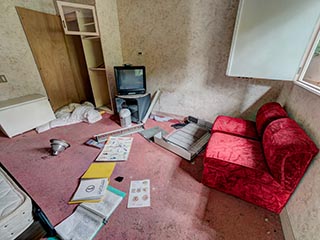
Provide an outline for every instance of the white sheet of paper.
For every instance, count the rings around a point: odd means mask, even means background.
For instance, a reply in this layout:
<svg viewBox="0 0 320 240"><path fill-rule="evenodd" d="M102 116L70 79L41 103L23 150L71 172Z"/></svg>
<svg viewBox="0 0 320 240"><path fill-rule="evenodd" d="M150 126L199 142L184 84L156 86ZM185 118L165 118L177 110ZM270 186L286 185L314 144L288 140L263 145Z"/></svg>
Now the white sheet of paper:
<svg viewBox="0 0 320 240"><path fill-rule="evenodd" d="M55 227L58 234L62 239L83 240L88 240L92 239L99 230L103 224L103 219L96 215L91 213L83 208L78 207L75 212Z"/></svg>
<svg viewBox="0 0 320 240"><path fill-rule="evenodd" d="M58 234L62 239L69 240L69 239L76 240L90 240L94 238L94 237L100 229L109 218L122 201L124 197L110 190L106 190L106 193L102 201L98 203L81 203L72 214L63 221L56 226L55 228Z"/></svg>
<svg viewBox="0 0 320 240"><path fill-rule="evenodd" d="M72 201L82 200L97 199L101 198L105 195L106 189L108 183L108 179L106 178L100 178L98 179L81 179L80 183L77 189L77 190L71 200Z"/></svg>
<svg viewBox="0 0 320 240"><path fill-rule="evenodd" d="M133 139L132 137L110 137L102 150L96 160L97 161L126 161L128 158L130 151Z"/></svg>
<svg viewBox="0 0 320 240"><path fill-rule="evenodd" d="M95 203L81 203L80 206L85 208L106 219L108 219L121 202L123 198L123 197L120 196L114 193L107 190L105 195L101 202Z"/></svg>
<svg viewBox="0 0 320 240"><path fill-rule="evenodd" d="M148 179L144 179L146 180L131 181L130 186L128 201L128 203L127 207L130 208L148 207L151 206L150 195L150 180Z"/></svg>

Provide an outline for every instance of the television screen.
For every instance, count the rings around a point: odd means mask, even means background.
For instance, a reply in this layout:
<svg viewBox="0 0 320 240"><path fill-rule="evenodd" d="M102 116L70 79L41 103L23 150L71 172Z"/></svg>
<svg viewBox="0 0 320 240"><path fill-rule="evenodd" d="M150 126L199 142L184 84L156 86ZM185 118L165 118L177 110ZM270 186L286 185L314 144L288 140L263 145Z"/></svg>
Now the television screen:
<svg viewBox="0 0 320 240"><path fill-rule="evenodd" d="M114 67L115 76L117 91L119 95L141 94L145 94L146 90L146 78L145 67L143 66L125 66L117 67L118 66Z"/></svg>

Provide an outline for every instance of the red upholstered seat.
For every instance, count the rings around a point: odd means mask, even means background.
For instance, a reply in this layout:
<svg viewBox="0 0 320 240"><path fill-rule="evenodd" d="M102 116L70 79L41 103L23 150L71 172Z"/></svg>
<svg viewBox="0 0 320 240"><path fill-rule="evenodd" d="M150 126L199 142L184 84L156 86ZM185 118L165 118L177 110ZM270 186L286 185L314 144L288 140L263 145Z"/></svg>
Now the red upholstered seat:
<svg viewBox="0 0 320 240"><path fill-rule="evenodd" d="M223 131L223 127L221 130L213 132L207 146L204 159L203 183L218 190L231 194L252 203L265 208L276 213L280 213L300 181L312 159L318 152L317 147L304 131L294 120L287 118L281 118L268 123L263 133L263 138L262 142L235 135ZM263 114L267 116L273 116L264 109ZM274 105L270 104L272 110ZM226 130L231 130L227 126Z"/></svg>
<svg viewBox="0 0 320 240"><path fill-rule="evenodd" d="M213 133L211 139L208 144L205 155L203 177L202 182L207 185L216 189L236 196L247 201L266 208L268 209L275 208L277 212L281 207L279 198L286 196L286 200L290 193L283 191L280 184L274 180L268 169L268 167L264 159L261 143L257 141L221 133Z"/></svg>
<svg viewBox="0 0 320 240"><path fill-rule="evenodd" d="M208 166L215 165L216 160L221 160L228 163L236 164L252 169L262 171L268 171L267 163L265 163L261 144L260 142L249 139L244 138L223 133L216 132L212 134L211 138L207 145L204 163L204 166Z"/></svg>
<svg viewBox="0 0 320 240"><path fill-rule="evenodd" d="M218 116L215 121L212 127L212 133L217 132L221 132L231 134L237 136L239 136L258 140L259 138L256 128L256 126L255 122L238 118L227 116Z"/></svg>

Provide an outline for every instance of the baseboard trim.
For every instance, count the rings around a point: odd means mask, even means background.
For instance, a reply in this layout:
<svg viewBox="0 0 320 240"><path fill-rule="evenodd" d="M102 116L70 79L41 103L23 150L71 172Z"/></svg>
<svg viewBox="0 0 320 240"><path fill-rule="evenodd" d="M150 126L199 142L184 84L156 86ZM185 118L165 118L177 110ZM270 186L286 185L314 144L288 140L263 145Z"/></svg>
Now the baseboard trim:
<svg viewBox="0 0 320 240"><path fill-rule="evenodd" d="M292 227L288 213L286 208L283 208L282 212L280 214L280 218L283 232L285 240L296 240L293 232Z"/></svg>

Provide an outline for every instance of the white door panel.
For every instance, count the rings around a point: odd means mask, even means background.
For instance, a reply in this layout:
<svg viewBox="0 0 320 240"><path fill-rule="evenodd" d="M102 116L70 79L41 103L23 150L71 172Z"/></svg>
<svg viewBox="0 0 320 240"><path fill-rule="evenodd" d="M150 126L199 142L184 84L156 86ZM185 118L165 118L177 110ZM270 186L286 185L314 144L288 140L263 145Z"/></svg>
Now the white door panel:
<svg viewBox="0 0 320 240"><path fill-rule="evenodd" d="M315 0L240 0L238 14L235 27L227 71L227 75L232 76L248 77L269 79L282 80L294 80L306 51L310 45L311 38L317 24L320 13L320 0Z"/></svg>

